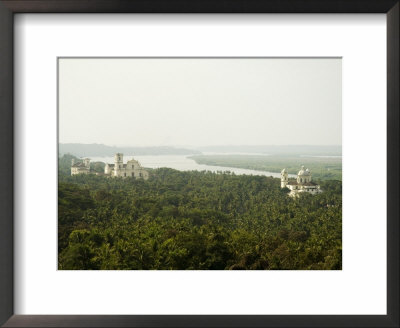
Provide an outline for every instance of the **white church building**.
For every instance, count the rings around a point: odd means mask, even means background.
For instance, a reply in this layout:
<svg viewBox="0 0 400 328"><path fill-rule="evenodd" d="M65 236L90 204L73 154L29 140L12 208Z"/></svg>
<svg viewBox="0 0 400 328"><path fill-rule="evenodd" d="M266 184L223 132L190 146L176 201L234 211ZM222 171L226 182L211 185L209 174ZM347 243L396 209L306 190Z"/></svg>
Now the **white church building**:
<svg viewBox="0 0 400 328"><path fill-rule="evenodd" d="M129 160L125 165L123 162L123 153L117 153L114 157L114 164L106 164L105 167L104 174L114 177L127 177L142 178L147 180L149 176L148 172L143 168L138 161L133 159Z"/></svg>
<svg viewBox="0 0 400 328"><path fill-rule="evenodd" d="M90 160L89 158L85 158L80 161L75 161L75 159L72 159L71 164L71 175L84 174L89 174L90 172Z"/></svg>
<svg viewBox="0 0 400 328"><path fill-rule="evenodd" d="M287 171L284 168L281 172L281 188L286 188L290 189L289 196L294 197L301 193L308 193L314 195L322 192L319 185L313 182L312 181L312 177L311 173L308 169L301 165L301 168L297 175L297 177L294 181L293 179L289 180Z"/></svg>

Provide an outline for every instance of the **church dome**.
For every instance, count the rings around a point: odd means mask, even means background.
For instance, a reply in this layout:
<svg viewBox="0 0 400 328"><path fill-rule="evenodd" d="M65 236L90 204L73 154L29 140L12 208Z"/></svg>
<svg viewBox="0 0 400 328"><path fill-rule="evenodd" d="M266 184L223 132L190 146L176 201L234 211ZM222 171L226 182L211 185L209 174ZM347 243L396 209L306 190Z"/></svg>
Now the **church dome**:
<svg viewBox="0 0 400 328"><path fill-rule="evenodd" d="M300 171L298 172L298 176L309 176L310 174L310 170L309 172L308 167L306 170L304 166L302 166Z"/></svg>

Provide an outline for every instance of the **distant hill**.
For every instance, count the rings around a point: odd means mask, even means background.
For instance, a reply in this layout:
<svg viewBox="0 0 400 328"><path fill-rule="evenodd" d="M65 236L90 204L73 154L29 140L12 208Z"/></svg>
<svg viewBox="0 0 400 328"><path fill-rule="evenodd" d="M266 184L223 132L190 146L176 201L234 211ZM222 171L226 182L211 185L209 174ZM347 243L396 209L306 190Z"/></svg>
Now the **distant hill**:
<svg viewBox="0 0 400 328"><path fill-rule="evenodd" d="M213 146L195 147L200 151L204 152L227 153L263 153L271 155L300 155L323 156L342 156L342 146L338 145L329 146L317 145L249 145L231 145L226 146L220 145L222 146Z"/></svg>
<svg viewBox="0 0 400 328"><path fill-rule="evenodd" d="M121 147L109 146L102 144L91 144L69 143L59 143L59 155L61 156L64 154L72 154L78 157L92 157L113 156L114 154L119 152L124 154L125 156L144 155L188 155L201 154L201 152L197 150L171 147L167 146L153 147Z"/></svg>

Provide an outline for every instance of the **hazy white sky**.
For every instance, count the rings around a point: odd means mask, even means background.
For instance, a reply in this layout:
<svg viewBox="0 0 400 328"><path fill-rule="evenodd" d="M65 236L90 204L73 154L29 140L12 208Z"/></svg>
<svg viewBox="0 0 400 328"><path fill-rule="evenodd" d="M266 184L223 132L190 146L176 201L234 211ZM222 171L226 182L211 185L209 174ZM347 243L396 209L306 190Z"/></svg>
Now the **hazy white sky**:
<svg viewBox="0 0 400 328"><path fill-rule="evenodd" d="M64 143L98 143L121 146L167 146L248 145L341 145L342 123L341 102L342 76L341 59L203 59L139 59L71 59L59 59L59 142Z"/></svg>

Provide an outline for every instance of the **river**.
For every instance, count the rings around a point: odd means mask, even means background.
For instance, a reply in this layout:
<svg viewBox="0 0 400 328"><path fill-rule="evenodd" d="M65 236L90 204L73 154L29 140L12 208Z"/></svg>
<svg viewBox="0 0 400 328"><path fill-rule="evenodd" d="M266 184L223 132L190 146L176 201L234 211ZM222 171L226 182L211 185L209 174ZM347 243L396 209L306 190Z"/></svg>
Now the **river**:
<svg viewBox="0 0 400 328"><path fill-rule="evenodd" d="M124 156L124 163L133 158L139 161L143 167L152 168L158 168L165 167L175 169L181 171L209 171L214 172L229 171L239 175L252 175L280 177L280 173L238 168L215 166L196 163L193 159L188 158L189 155L138 155L134 156ZM91 157L91 161L94 162L98 161L111 164L114 163L114 157ZM295 177L295 175L289 174L289 177Z"/></svg>

